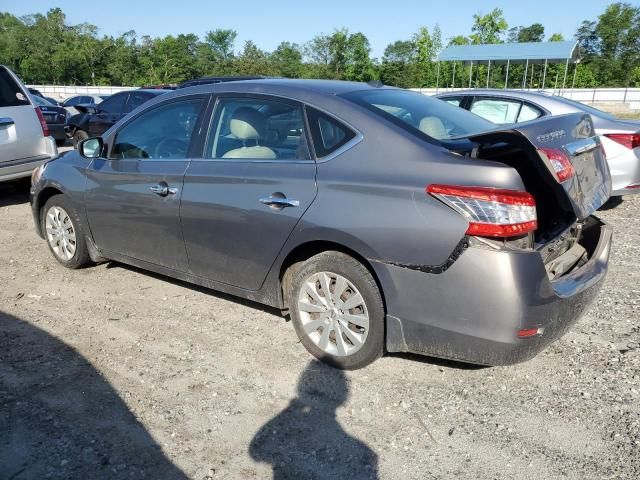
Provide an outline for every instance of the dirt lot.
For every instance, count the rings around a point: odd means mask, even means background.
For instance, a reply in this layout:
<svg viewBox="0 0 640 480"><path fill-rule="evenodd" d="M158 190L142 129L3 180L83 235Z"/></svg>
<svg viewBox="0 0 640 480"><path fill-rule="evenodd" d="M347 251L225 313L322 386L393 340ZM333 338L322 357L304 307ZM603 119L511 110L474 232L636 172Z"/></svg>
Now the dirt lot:
<svg viewBox="0 0 640 480"><path fill-rule="evenodd" d="M313 362L279 312L113 263L73 272L59 266L33 230L25 183L0 184L0 420L0 479L66 478L91 479L148 478L239 479L243 478L520 479L640 479L640 197L600 214L616 228L615 247L605 287L588 314L567 335L529 363L503 368L476 368L414 356L386 356L366 369L345 374Z"/></svg>

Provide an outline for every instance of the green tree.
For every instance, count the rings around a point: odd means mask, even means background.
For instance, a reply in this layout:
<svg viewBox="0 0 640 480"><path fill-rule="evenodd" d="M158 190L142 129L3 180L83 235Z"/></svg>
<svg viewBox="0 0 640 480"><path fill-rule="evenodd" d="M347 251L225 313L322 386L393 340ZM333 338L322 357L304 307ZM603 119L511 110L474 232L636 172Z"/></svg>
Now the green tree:
<svg viewBox="0 0 640 480"><path fill-rule="evenodd" d="M347 57L346 74L345 78L349 80L366 82L374 79L376 74L373 62L370 57L371 48L368 38L363 34L359 32L349 36L347 43Z"/></svg>
<svg viewBox="0 0 640 480"><path fill-rule="evenodd" d="M564 41L564 38L562 34L560 33L555 33L550 36L548 41L553 42L559 42Z"/></svg>
<svg viewBox="0 0 640 480"><path fill-rule="evenodd" d="M470 37L473 44L486 44L501 43L503 34L507 31L508 25L503 15L503 10L496 8L486 15L476 14L473 15L474 22L472 28L472 33Z"/></svg>
<svg viewBox="0 0 640 480"><path fill-rule="evenodd" d="M412 40L406 41L397 41L387 46L384 52L381 68L381 79L383 83L394 86L406 88L411 86L411 65L416 55L416 45Z"/></svg>
<svg viewBox="0 0 640 480"><path fill-rule="evenodd" d="M283 42L278 45L275 51L271 54L270 59L277 75L289 78L297 78L302 75L303 65L302 61L303 57L302 50L297 44L289 42Z"/></svg>

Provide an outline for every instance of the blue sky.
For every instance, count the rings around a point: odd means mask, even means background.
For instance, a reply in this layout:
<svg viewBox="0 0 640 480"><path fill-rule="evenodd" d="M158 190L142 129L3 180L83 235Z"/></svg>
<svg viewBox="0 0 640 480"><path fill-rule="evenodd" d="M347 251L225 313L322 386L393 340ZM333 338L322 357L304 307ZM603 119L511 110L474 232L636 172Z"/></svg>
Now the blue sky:
<svg viewBox="0 0 640 480"><path fill-rule="evenodd" d="M0 10L20 16L30 13L44 13L55 5L65 12L70 23L90 22L98 26L101 34L116 35L133 29L140 35L164 36L168 34L195 33L201 36L207 31L217 28L232 28L239 32L236 50L248 39L255 41L260 48L271 51L283 40L304 43L320 32L330 33L335 28L345 27L352 32L361 31L370 39L374 57L381 57L387 44L395 40L409 38L422 24L430 28L438 22L443 32L444 40L458 34L470 34L473 13L487 13L495 7L502 8L509 26L524 25L539 22L545 25L545 34L559 32L570 39L583 19L595 19L611 1L555 0L518 1L448 0L371 0L367 1L333 0L314 1L304 0L232 0L203 2L194 0L179 0L165 3L147 0L69 1L57 0L0 0Z"/></svg>

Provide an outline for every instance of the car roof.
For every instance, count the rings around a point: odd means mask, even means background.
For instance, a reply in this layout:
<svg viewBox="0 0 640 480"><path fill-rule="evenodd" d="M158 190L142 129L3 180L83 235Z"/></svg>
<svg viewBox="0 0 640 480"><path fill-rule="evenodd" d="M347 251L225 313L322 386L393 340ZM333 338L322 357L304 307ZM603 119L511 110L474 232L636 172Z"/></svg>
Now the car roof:
<svg viewBox="0 0 640 480"><path fill-rule="evenodd" d="M435 95L436 97L455 96L487 95L523 98L538 99L543 99L562 98L555 95L553 95L545 91L526 91L514 89L488 89L468 89L456 91L446 92Z"/></svg>
<svg viewBox="0 0 640 480"><path fill-rule="evenodd" d="M306 79L267 78L263 79L242 80L238 81L207 84L181 89L183 92L190 88L199 92L212 92L228 90L232 88L236 91L244 90L249 91L253 90L257 88L266 89L272 88L275 90L288 89L295 90L299 92L309 92L336 95L356 91L381 88L377 85L359 82L334 80Z"/></svg>

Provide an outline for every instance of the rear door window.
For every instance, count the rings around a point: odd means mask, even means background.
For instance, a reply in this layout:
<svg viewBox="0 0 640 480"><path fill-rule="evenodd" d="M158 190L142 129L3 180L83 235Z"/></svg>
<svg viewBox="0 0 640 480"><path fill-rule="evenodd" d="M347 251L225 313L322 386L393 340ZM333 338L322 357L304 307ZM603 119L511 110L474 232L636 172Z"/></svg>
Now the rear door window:
<svg viewBox="0 0 640 480"><path fill-rule="evenodd" d="M123 108L128 94L125 93L121 94L115 94L103 102L99 104L99 110L106 113L115 114L120 114Z"/></svg>
<svg viewBox="0 0 640 480"><path fill-rule="evenodd" d="M134 110L138 107L143 104L151 98L148 94L134 91L130 93L125 107L124 109L124 113L128 113Z"/></svg>
<svg viewBox="0 0 640 480"><path fill-rule="evenodd" d="M209 138L205 157L215 159L258 160L309 160L310 156L307 144L307 135L301 105L278 100L245 97L241 98L223 97L218 102L209 133Z"/></svg>
<svg viewBox="0 0 640 480"><path fill-rule="evenodd" d="M517 122L522 102L508 99L486 98L478 97L474 99L470 109L471 112L484 118L496 124L509 124Z"/></svg>
<svg viewBox="0 0 640 480"><path fill-rule="evenodd" d="M30 105L29 101L25 94L9 72L4 68L0 66L0 107L12 107Z"/></svg>
<svg viewBox="0 0 640 480"><path fill-rule="evenodd" d="M350 141L356 134L353 130L337 120L311 107L307 107L307 114L316 155L319 158L329 155Z"/></svg>

